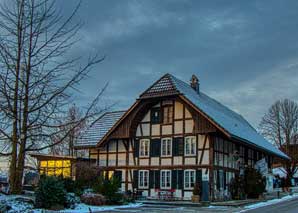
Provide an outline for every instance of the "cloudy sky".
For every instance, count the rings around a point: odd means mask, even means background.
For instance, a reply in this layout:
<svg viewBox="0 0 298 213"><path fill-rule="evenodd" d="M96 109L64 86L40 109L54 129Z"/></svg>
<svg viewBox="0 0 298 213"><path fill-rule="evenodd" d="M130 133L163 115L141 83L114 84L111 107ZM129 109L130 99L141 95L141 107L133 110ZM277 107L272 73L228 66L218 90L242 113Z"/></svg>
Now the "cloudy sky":
<svg viewBox="0 0 298 213"><path fill-rule="evenodd" d="M279 98L289 98L298 101L298 1L276 1L272 0L264 1L236 1L161 0L83 0L76 21L80 20L85 23L80 33L81 40L72 51L73 55L85 55L96 52L106 56L106 60L94 67L90 78L81 83L78 101L86 104L105 83L110 82L105 95L110 102L116 103L114 109L126 109L134 102L138 95L162 75L168 72L183 80L188 81L192 74L196 74L200 79L202 91L240 113L256 127L269 106ZM77 0L58 1L59 7L64 14L68 14L76 4Z"/></svg>

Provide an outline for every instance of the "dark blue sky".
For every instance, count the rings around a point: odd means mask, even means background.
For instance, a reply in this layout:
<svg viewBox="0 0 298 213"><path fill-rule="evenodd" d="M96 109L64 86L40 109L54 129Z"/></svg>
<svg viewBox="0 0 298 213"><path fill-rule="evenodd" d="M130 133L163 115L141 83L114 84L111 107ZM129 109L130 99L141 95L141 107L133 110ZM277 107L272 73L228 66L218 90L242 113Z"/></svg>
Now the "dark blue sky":
<svg viewBox="0 0 298 213"><path fill-rule="evenodd" d="M88 53L97 52L107 56L106 60L95 67L91 73L90 78L81 83L80 88L82 92L78 97L78 102L87 103L105 83L110 82L105 95L109 102L116 103L115 109L127 109L144 89L148 87L163 74L168 72L188 82L192 74L196 74L200 78L202 91L243 115L256 127L269 106L277 99L284 98L298 99L298 1L269 0L265 1L236 1L160 0L83 0L77 19L83 21L84 25L80 33L81 41L73 48L72 55L88 55ZM60 9L66 14L73 8L77 1L73 0L58 1Z"/></svg>

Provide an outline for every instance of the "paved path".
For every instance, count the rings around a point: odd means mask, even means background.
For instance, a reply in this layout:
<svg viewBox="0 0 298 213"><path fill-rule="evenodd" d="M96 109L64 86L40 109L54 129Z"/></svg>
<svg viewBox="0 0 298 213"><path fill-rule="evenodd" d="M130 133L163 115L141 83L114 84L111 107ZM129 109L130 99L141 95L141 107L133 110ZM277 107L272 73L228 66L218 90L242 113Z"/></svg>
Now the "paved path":
<svg viewBox="0 0 298 213"><path fill-rule="evenodd" d="M270 205L268 206L262 207L252 210L246 211L246 213L283 213L298 213L298 198L282 202L275 204Z"/></svg>

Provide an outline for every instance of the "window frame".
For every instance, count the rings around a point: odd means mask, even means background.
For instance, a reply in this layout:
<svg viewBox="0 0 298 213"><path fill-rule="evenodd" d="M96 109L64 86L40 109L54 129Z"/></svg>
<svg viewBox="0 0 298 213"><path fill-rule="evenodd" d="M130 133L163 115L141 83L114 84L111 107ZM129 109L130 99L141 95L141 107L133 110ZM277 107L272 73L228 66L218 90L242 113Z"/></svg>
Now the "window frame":
<svg viewBox="0 0 298 213"><path fill-rule="evenodd" d="M184 189L193 189L196 182L196 170L192 169L186 169L188 170L184 170L184 179L183 177L184 184L183 182ZM193 186L191 186L191 178L190 174L193 173ZM188 181L186 181L186 173L189 173L188 177ZM189 185L190 186L186 186L187 182Z"/></svg>
<svg viewBox="0 0 298 213"><path fill-rule="evenodd" d="M139 157L149 157L150 153L150 139L144 138L142 139L140 139L139 142ZM144 142L146 142L148 147L147 148L147 155L145 154L143 156L142 151L142 147L144 146L142 146ZM146 150L144 147L144 153L145 153L145 149Z"/></svg>
<svg viewBox="0 0 298 213"><path fill-rule="evenodd" d="M195 156L197 152L197 145L196 136L188 136L184 138L184 155L187 156ZM189 151L191 152L187 153L187 143L189 143L189 149L190 149ZM194 147L194 153L191 153L192 149L191 151L192 147L192 143L194 144L193 149Z"/></svg>
<svg viewBox="0 0 298 213"><path fill-rule="evenodd" d="M152 108L150 112L150 120L152 124L160 124L162 119L161 118L161 108L159 107L157 108ZM152 119L155 117L154 114L157 113L158 113L158 119Z"/></svg>
<svg viewBox="0 0 298 213"><path fill-rule="evenodd" d="M162 138L161 141L161 157L168 157L172 156L172 151L173 139L171 138ZM163 143L166 142L165 149L166 147L166 154L163 154L164 150L164 146ZM169 144L168 144L170 141L170 147L169 149ZM168 151L170 151L170 154L168 154Z"/></svg>
<svg viewBox="0 0 298 213"><path fill-rule="evenodd" d="M139 170L138 173L138 188L143 189L148 189L149 187L149 170ZM147 182L145 182L145 173L147 177ZM142 183L141 180L141 173L143 174L142 177Z"/></svg>
<svg viewBox="0 0 298 213"><path fill-rule="evenodd" d="M160 188L163 189L171 189L172 185L172 171L170 170L161 170L160 173ZM167 176L169 173L169 186L167 186L167 178L168 180ZM163 187L163 173L165 173L165 174L164 178L165 182Z"/></svg>

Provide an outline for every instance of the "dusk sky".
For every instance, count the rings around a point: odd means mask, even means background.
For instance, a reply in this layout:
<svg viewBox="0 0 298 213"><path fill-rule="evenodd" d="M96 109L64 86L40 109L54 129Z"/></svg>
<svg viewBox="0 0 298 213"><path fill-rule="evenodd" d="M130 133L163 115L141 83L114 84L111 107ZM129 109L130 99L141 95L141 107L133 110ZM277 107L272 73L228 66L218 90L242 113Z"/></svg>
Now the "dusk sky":
<svg viewBox="0 0 298 213"><path fill-rule="evenodd" d="M256 127L266 111L274 101L283 98L298 100L298 1L276 1L272 0L264 1L236 1L161 0L145 0L141 1L127 0L83 0L76 20L80 20L85 23L79 34L81 40L73 49L71 54L86 56L90 53L97 52L106 56L106 60L96 66L90 74L90 77L80 84L81 91L77 101L82 104L92 100L96 93L105 83L110 82L104 97L111 103L116 103L114 110L127 109L143 91L164 74L168 72L183 80L188 82L192 74L196 74L200 79L202 91L241 114ZM58 1L60 10L66 15L75 7L77 1L73 0Z"/></svg>

